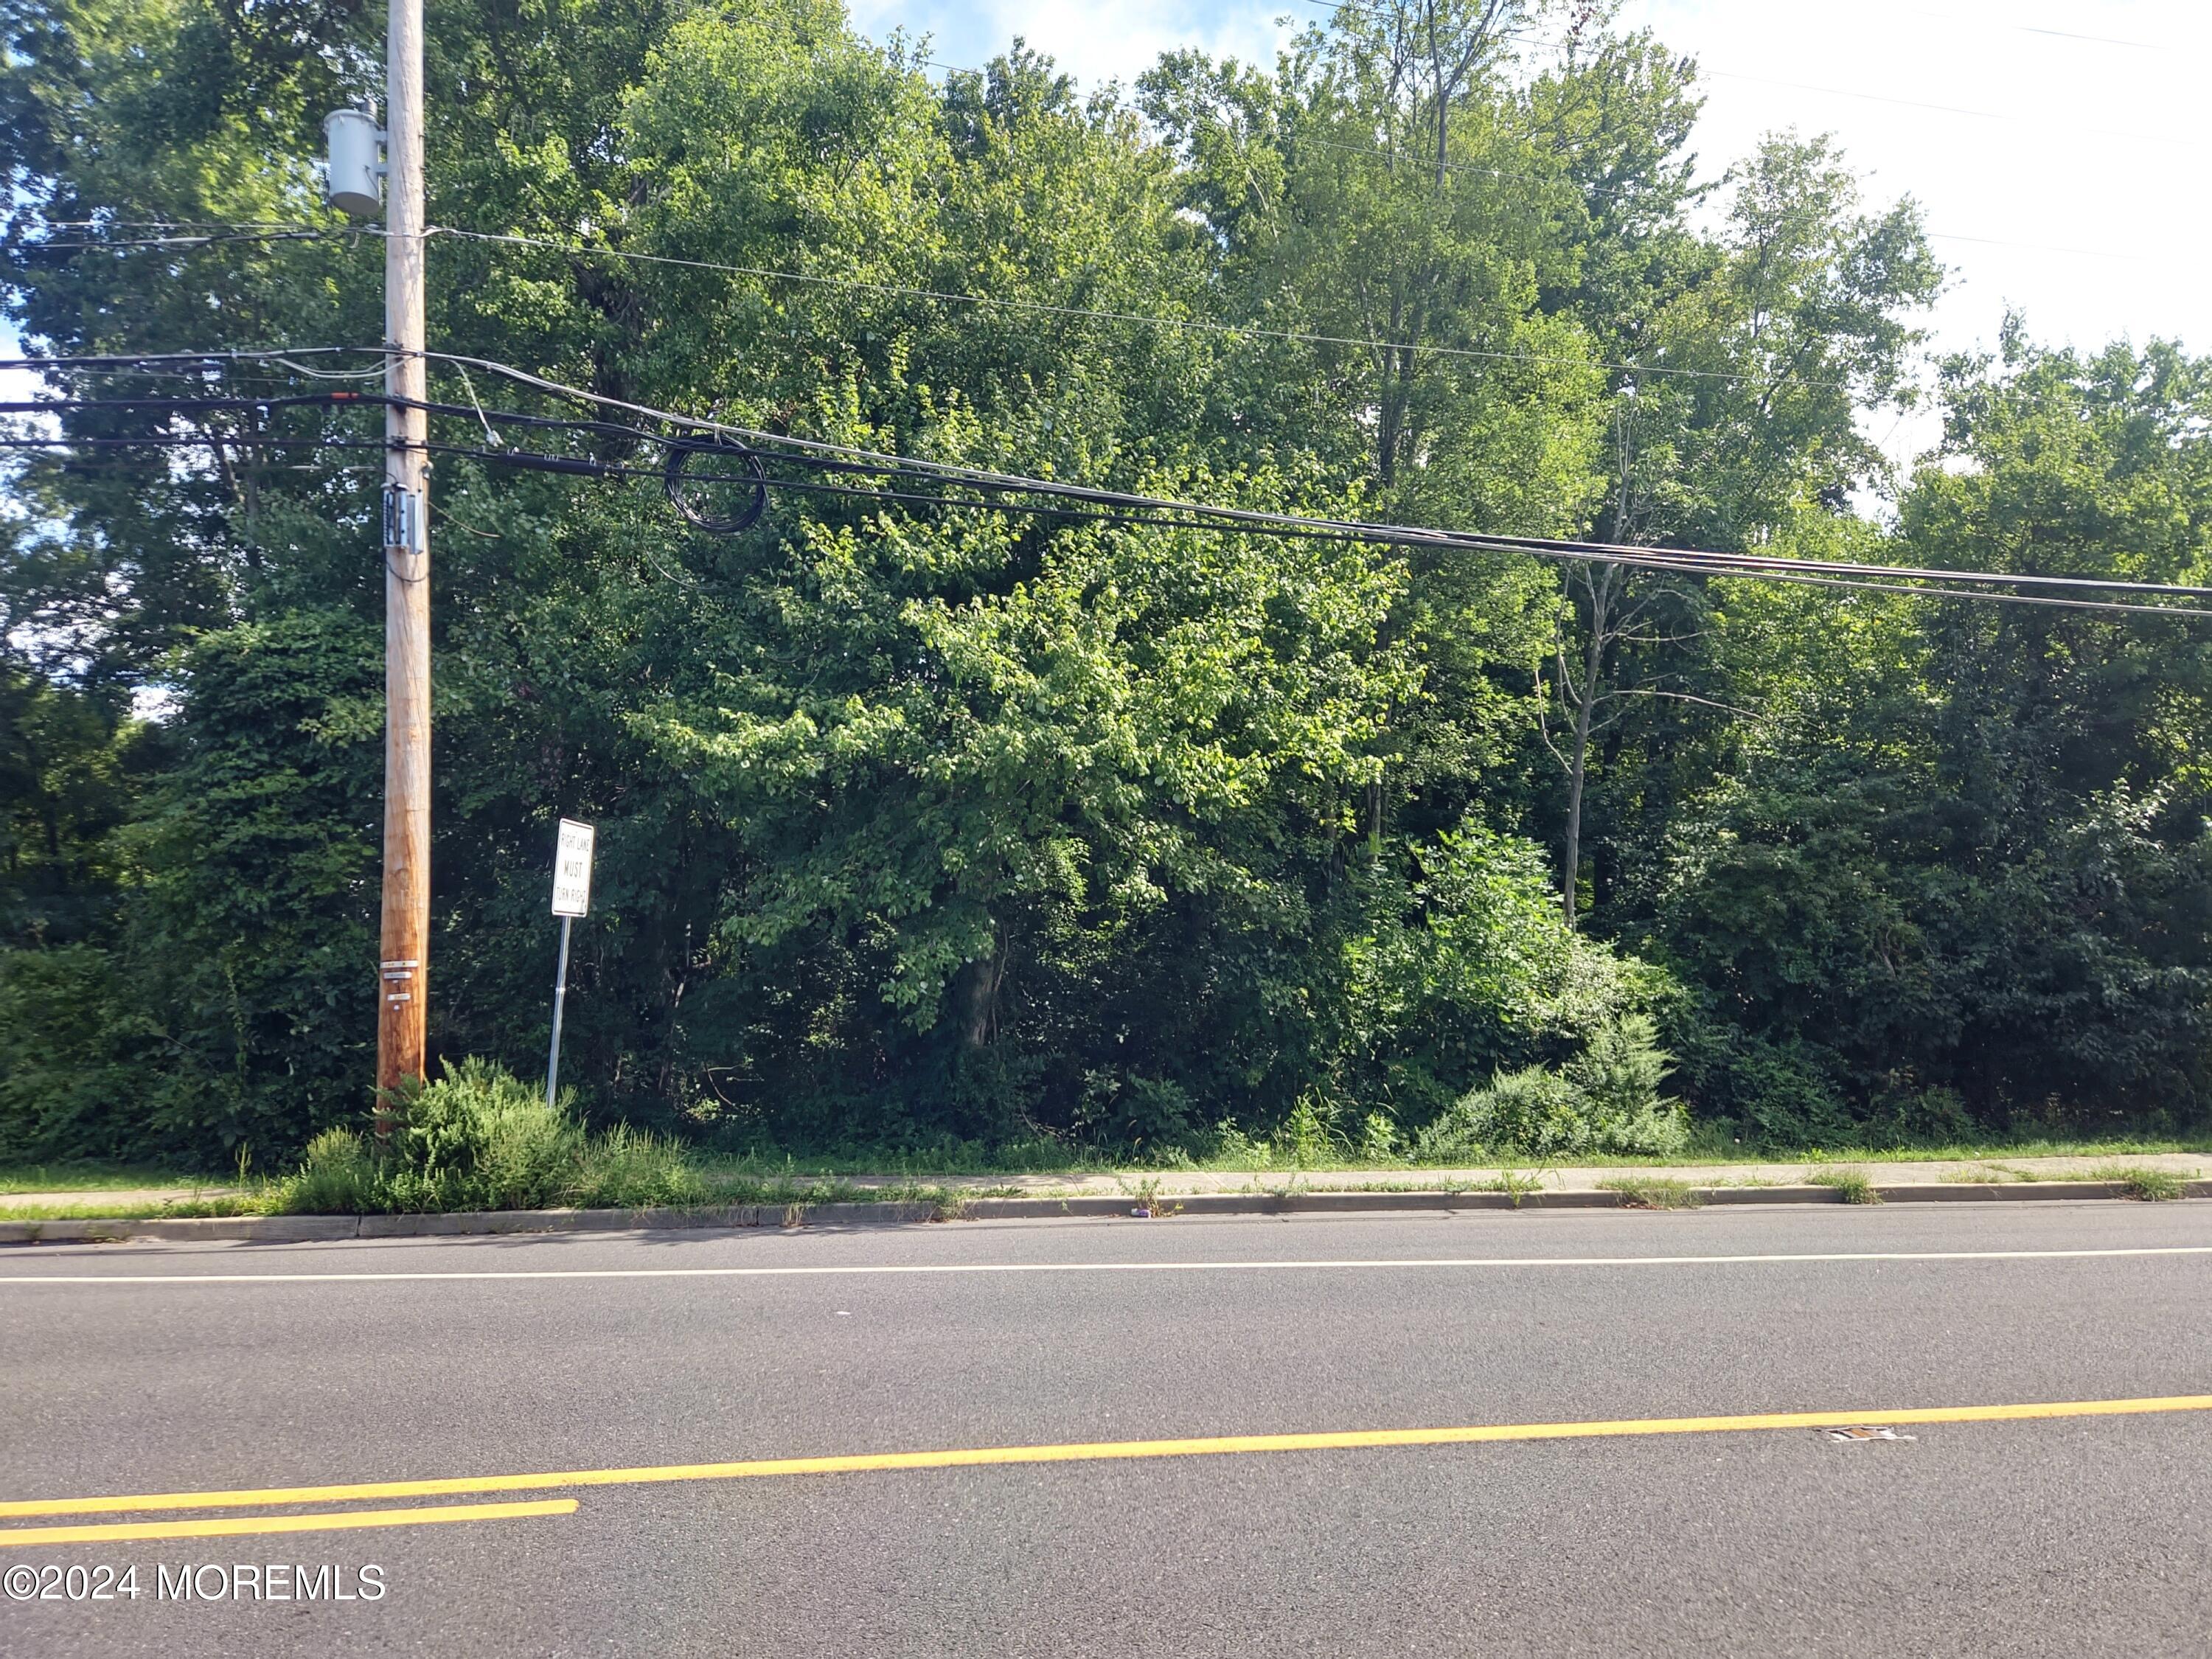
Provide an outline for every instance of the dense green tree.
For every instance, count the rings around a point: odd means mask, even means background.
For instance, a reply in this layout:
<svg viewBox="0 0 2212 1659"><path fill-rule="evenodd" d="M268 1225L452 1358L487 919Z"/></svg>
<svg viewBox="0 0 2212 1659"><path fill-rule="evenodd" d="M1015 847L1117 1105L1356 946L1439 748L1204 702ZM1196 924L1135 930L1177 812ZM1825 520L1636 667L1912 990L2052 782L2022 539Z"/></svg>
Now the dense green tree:
<svg viewBox="0 0 2212 1659"><path fill-rule="evenodd" d="M862 500L871 474L791 478L741 535L686 526L650 478L585 477L441 453L436 470L434 1046L535 1065L552 962L543 888L556 816L602 825L594 915L576 933L567 1068L592 1112L793 1146L1069 1136L1127 1146L1196 1145L1221 1124L1406 1141L1474 1087L1589 1058L1658 1015L1692 1107L1783 1138L2202 1109L2208 928L2203 826L2205 643L2179 626L1592 569L1567 585L1538 562ZM1253 506L1526 533L2201 580L2207 507L2203 367L2171 349L1950 366L1948 453L1910 484L1894 527L1851 514L1882 471L1861 422L1898 398L1936 271L1911 203L1870 210L1826 143L1782 136L1742 162L1710 219L1691 180L1695 67L1589 8L1467 0L1348 6L1266 69L1171 54L1124 103L1023 48L933 84L910 45L861 40L831 0L438 3L429 28L433 342L632 403L860 448ZM94 443L24 465L0 567L0 1154L283 1152L366 1100L382 731L374 410L268 398L369 384L328 358L56 377L96 405L56 417L75 439L191 439L184 451ZM52 353L373 343L381 248L319 207L311 161L325 110L374 90L380 17L346 3L9 0L0 117L11 189L4 301L21 335ZM444 438L653 471L662 452L636 436L438 417ZM432 395L459 409L578 415L577 407L440 364ZM1578 934L1549 872L1571 840L1589 877ZM1552 760L1565 688L1588 805ZM161 391L245 396L185 412L114 403ZM319 234L226 240L262 222Z"/></svg>
<svg viewBox="0 0 2212 1659"><path fill-rule="evenodd" d="M1762 1069L1782 1066L1797 1079L1791 1109L1822 1133L1857 1109L1925 1115L1930 1090L1985 1122L2188 1120L2203 1110L2212 860L2201 769L2209 643L2197 626L2051 609L1855 599L1844 604L1771 597L1729 602L1739 685L1772 717L1751 727L1736 765L1680 814L1660 914L1668 951L1694 968L1717 1017L1738 1031L1715 1051L1715 1088L1757 1111ZM2166 345L2083 357L2035 349L2014 327L2000 365L1955 361L1948 367L1946 452L1907 490L1894 556L1905 562L2201 584L2208 559L2204 368Z"/></svg>

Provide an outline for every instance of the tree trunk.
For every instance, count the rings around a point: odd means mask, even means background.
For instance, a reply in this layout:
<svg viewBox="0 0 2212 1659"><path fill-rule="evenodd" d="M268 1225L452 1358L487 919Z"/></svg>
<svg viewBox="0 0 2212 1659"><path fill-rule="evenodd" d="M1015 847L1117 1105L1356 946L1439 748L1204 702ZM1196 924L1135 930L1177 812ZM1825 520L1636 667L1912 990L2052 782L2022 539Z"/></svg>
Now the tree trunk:
<svg viewBox="0 0 2212 1659"><path fill-rule="evenodd" d="M971 1053L979 1050L994 1036L998 998L1006 964L1006 945L994 931L993 947L986 955L969 963L962 969L958 1003L963 1049Z"/></svg>

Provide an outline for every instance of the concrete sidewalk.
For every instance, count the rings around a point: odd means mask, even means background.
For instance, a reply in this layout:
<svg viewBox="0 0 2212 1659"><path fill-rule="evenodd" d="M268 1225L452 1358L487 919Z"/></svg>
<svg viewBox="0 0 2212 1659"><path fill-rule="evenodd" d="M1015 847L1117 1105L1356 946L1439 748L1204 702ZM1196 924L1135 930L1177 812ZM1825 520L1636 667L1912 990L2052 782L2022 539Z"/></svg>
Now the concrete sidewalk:
<svg viewBox="0 0 2212 1659"><path fill-rule="evenodd" d="M1797 1186L1826 1172L1858 1171L1882 1187L1969 1183L2002 1184L2083 1179L2116 1165L2164 1170L2186 1180L2212 1176L2212 1156L2195 1152L2108 1157L2060 1157L1905 1162L1804 1162L1681 1165L1420 1167L1301 1170L1283 1164L1231 1171L1166 1170L1013 1176L938 1176L856 1175L842 1178L866 1187L935 1186L956 1191L1017 1192L1024 1196L1109 1196L1148 1193L1166 1196L1277 1192L1291 1187L1304 1191L1443 1191L1496 1189L1509 1181L1547 1191L1590 1192L1622 1181L1661 1180L1700 1188Z"/></svg>
<svg viewBox="0 0 2212 1659"><path fill-rule="evenodd" d="M1164 1197L1300 1191L1383 1191L1436 1192L1497 1190L1507 1182L1546 1191L1592 1192L1624 1180L1662 1180L1701 1188L1797 1186L1824 1171L1856 1170L1883 1187L2079 1180L2116 1164L2164 1170L2185 1179L2212 1178L2212 1155L2182 1153L2102 1157L2067 1157L1893 1162L1781 1163L1602 1167L1516 1165L1451 1169L1389 1167L1354 1170L1299 1170L1284 1164L1237 1170L1176 1170L944 1176L860 1174L836 1178L862 1188L938 1188L954 1192L1012 1194L1031 1197L1107 1197L1146 1194ZM133 1188L68 1188L0 1194L0 1212L27 1206L114 1205L119 1209L220 1200L235 1195L239 1189L228 1183Z"/></svg>
<svg viewBox="0 0 2212 1659"><path fill-rule="evenodd" d="M1077 1192L1034 1188L1014 1195L988 1191L823 1202L708 1204L682 1208L520 1210L439 1213L16 1219L0 1211L0 1244L117 1242L135 1238L275 1242L469 1235L903 1225L930 1222L1428 1212L1905 1203L1917 1205L2157 1198L2212 1199L2212 1182L2175 1170L2169 1191L2149 1192L2142 1177L2111 1170L2102 1178L2078 1178L2052 1170L2032 1179L1887 1181L1876 1170L1850 1186L1820 1180L1692 1184L1668 1171L1668 1190L1638 1189L1634 1173L1583 1170L1589 1186L1565 1186L1566 1171L1551 1172L1559 1184L1535 1185L1528 1176L1447 1184L1437 1176L1409 1182L1361 1184L1356 1171L1327 1185L1290 1176L1224 1190L1176 1193L1124 1177L1125 1186Z"/></svg>
<svg viewBox="0 0 2212 1659"><path fill-rule="evenodd" d="M14 1207L54 1206L88 1206L109 1203L129 1208L222 1200L238 1195L237 1187L226 1183L126 1188L69 1188L0 1194L0 1213Z"/></svg>

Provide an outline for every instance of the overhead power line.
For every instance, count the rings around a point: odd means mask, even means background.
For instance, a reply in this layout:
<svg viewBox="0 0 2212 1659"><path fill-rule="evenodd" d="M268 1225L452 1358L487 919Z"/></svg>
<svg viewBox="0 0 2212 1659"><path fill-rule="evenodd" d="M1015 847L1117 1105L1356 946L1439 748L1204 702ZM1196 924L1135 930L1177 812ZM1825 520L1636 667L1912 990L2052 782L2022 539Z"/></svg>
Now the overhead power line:
<svg viewBox="0 0 2212 1659"><path fill-rule="evenodd" d="M1762 378L1739 371L1703 370L1614 360L1573 358L1274 330L1256 325L1068 307L656 254L507 234L433 226L430 234L548 249L580 257L600 257L991 307L1040 311L1062 315L1370 349L1557 366L1592 367L1620 373L1746 382ZM16 243L19 252L167 249L193 251L232 243L355 239L384 234L377 227L235 226L219 228L204 224L163 236ZM2153 255L1928 229L1929 240L2129 263L2148 263ZM1445 170L1550 187L1572 187L1572 178L1527 174L1475 162L1446 161ZM1302 144L1392 160L1392 153L1382 146L1356 144L1302 132L1279 134L1274 142L1293 149ZM1401 158L1410 166L1432 167L1434 161L1407 150ZM1848 381L1820 380L1805 384L1848 390ZM83 226L94 222L53 222L58 228ZM155 222L112 222L157 228Z"/></svg>
<svg viewBox="0 0 2212 1659"><path fill-rule="evenodd" d="M1700 66L1701 72L1714 77L1878 104L2008 124L2049 126L2051 119L2046 114L2027 114L1948 105ZM2069 119L2064 125L2066 133L2110 137L2150 147L2166 149L2174 141L2164 136L2078 124Z"/></svg>
<svg viewBox="0 0 2212 1659"><path fill-rule="evenodd" d="M2109 248L2092 248L1929 231L1926 233L1930 240L1966 243L1983 246L2010 248L2125 263L2149 263L2152 256L2123 252Z"/></svg>
<svg viewBox="0 0 2212 1659"><path fill-rule="evenodd" d="M1064 305L813 274L556 241L552 239L439 227L432 227L432 234L480 242L534 247L578 257L606 258L937 301L1061 317L1319 345L1340 346L1381 353L1401 353L1514 364L1608 369L1629 373L1740 382L1761 379L1739 371L1715 371L1522 352L1498 351L1417 342L1398 342L1269 328L1264 326Z"/></svg>
<svg viewBox="0 0 2212 1659"><path fill-rule="evenodd" d="M741 532L759 517L757 509L720 520L689 505L678 492L687 485L727 483L754 492L793 491L884 504L991 512L1111 526L1310 538L1403 548L1439 546L1627 567L1678 574L1775 581L1842 590L2066 609L2103 613L2212 620L2212 609L2066 598L1821 574L1820 565L1779 560L1762 564L1722 562L1723 556L1674 554L1667 550L1625 547L1568 550L1515 538L1474 538L1386 526L1330 526L1224 522L1220 509L1185 503L1198 519L985 497L952 497L921 492L851 487L814 480L745 474L681 474L668 466L637 466L592 459L430 441L422 447L428 453L514 468L584 477L659 478L679 512L697 527L718 534ZM89 440L114 447L296 448L381 451L386 446L374 440L287 439L256 433ZM2002 575L1941 571L1927 573L1954 580L2010 582L2020 579ZM65 440L0 440L0 449L54 447Z"/></svg>
<svg viewBox="0 0 2212 1659"><path fill-rule="evenodd" d="M764 278L880 291L991 307L1056 310L1066 314L1141 322L1161 327L1214 329L1231 333L1358 346L1383 352L1403 351L1594 367L1624 372L1741 380L1757 378L1737 372L1699 370L1603 360L1547 357L1533 354L1492 353L1424 343L1383 342L1266 330L1255 326L1090 310L783 271L441 227L437 233L478 241L507 241L565 252L756 276ZM240 228L219 232L201 228L163 236L21 242L15 246L20 252L161 250L195 251L228 244L355 239L384 234L372 227ZM1931 240L2130 263L2148 263L2152 255L1929 230L1923 233ZM1434 161L1408 149L1398 156L1382 146L1355 144L1301 132L1279 134L1276 141L1287 149L1304 145L1401 161L1417 168L1433 167ZM1575 181L1565 174L1551 179L1473 162L1446 161L1445 170L1547 187L1572 188ZM1811 383L1842 386L1844 382L1822 381Z"/></svg>
<svg viewBox="0 0 2212 1659"><path fill-rule="evenodd" d="M1701 370L1613 360L1559 357L1273 330L1254 325L1076 307L889 284L556 241L550 239L441 227L433 233L472 240L538 247L582 257L601 257L1001 308L1041 310L1063 315L1354 347L1387 353L1406 351L1508 362L1591 367L1612 371L1743 382L1760 378L1738 371ZM352 239L382 235L376 227L240 226L220 229L203 225L164 236L17 243L19 252L168 249L191 251L231 243ZM2127 263L2148 263L2152 256L2142 253L1930 230L1923 233L1931 240ZM1473 162L1446 161L1445 170L1551 187L1572 187L1572 179L1527 174ZM1391 160L1391 152L1380 146L1355 144L1301 132L1279 134L1276 142L1289 148L1306 145ZM1407 150L1401 158L1410 166L1433 167L1433 161ZM1847 389L1848 381L1815 380L1806 384ZM80 226L88 222L56 222L58 226Z"/></svg>
<svg viewBox="0 0 2212 1659"><path fill-rule="evenodd" d="M1297 520L1291 515L1262 515L1268 522L1237 521L1226 509L1156 497L1163 506L1191 514L1089 507L987 496L955 497L917 491L863 488L773 475L684 473L670 465L639 466L589 458L428 441L425 452L512 468L594 477L652 477L662 480L672 503L694 526L716 534L740 532L759 517L757 509L719 519L688 504L681 490L702 483L732 483L750 492L793 491L884 504L991 512L1113 526L1306 538L1401 548L1442 547L1492 553L1517 553L1559 561L1613 564L1678 574L1772 580L1837 589L2033 605L2110 613L2212 619L2212 610L2026 594L1823 574L1820 565L1788 561L1740 562L1723 556L1626 546L1545 544L1530 539L1437 532L1412 527ZM284 438L262 431L76 439L0 439L0 450L91 447L103 449L232 447L381 452L386 446L374 439ZM2011 582L2010 576L1942 571L1927 573L1950 580ZM1115 493L1071 489L1078 501L1125 500Z"/></svg>
<svg viewBox="0 0 2212 1659"><path fill-rule="evenodd" d="M310 346L283 345L272 347L224 348L192 351L76 354L25 356L0 359L0 369L104 369L129 370L149 365L224 364L240 362L268 362L308 356L358 356L376 352L380 348L349 346Z"/></svg>
<svg viewBox="0 0 2212 1659"><path fill-rule="evenodd" d="M2157 43L2026 25L2004 25L2016 32L2063 40L2111 46L2136 50L2155 51L2161 49Z"/></svg>
<svg viewBox="0 0 2212 1659"><path fill-rule="evenodd" d="M662 448L666 459L656 466L508 448L430 443L430 450L489 464L587 476L660 477L676 508L700 528L726 533L750 524L771 490L793 490L904 507L989 511L1188 530L1309 538L1396 547L1520 553L1560 562L1609 563L1701 576L1730 576L1841 588L2127 614L2212 619L2212 610L2186 601L2212 599L2212 588L2095 578L1909 567L1437 530L1228 507L1012 474L763 432L592 393L489 360L431 350L425 359L486 373L552 396L619 410L654 422L659 430L617 422L563 418L468 404L427 402L416 406L433 415L474 420L489 434L495 423L630 441ZM265 445L273 447L381 448L369 440L283 438L257 431L78 439L47 435L10 440L8 447L43 448ZM374 396L334 392L261 398L93 398L82 406L139 413L388 403ZM735 484L756 503L741 515L710 516L684 493L696 485ZM785 477L769 469L778 467L888 479L903 489ZM695 471L690 464L702 455L739 466L738 472ZM50 413L63 406L47 402L4 407ZM965 488L965 495L946 495L946 483Z"/></svg>
<svg viewBox="0 0 2212 1659"><path fill-rule="evenodd" d="M1269 514L1267 522L1236 521L1221 508L1156 497L1163 506L1193 514L1068 506L1061 503L848 486L811 479L724 473L684 474L668 465L639 466L581 457L429 441L425 452L506 467L585 477L660 479L679 512L697 527L718 534L741 532L759 517L756 509L718 519L688 503L679 491L701 483L733 484L751 492L793 491L887 505L989 512L1112 526L1315 539L1399 548L1442 548L1491 553L1516 553L1560 562L1609 564L1683 575L1774 581L1841 590L2027 605L2106 613L2212 621L2212 608L2059 597L1931 584L1911 572L1893 573L1910 580L1879 580L1821 574L1820 565L1784 560L1754 562L1656 548L1547 544L1527 538L1464 535L1384 525L1343 524ZM111 447L309 448L381 452L386 446L374 440L285 439L260 432L90 440ZM2010 583L2020 579L1998 574L1929 571L1947 582ZM0 440L0 449L66 446L66 439ZM1113 493L1078 490L1071 495L1079 501L1123 500ZM2099 590L2126 584L2083 583Z"/></svg>
<svg viewBox="0 0 2212 1659"><path fill-rule="evenodd" d="M1915 16L1957 25L1975 33L2005 32L2024 33L2045 38L2115 46L2134 50L2152 51L2170 49L2154 42L2020 23L1992 22L1985 19L1972 18L1915 7L1892 7L1893 14Z"/></svg>
<svg viewBox="0 0 2212 1659"><path fill-rule="evenodd" d="M1364 350L1531 366L1603 369L1627 374L1740 383L1758 382L1765 377L1740 371L1711 370L1527 352L1490 350L1430 343L1382 340L1218 321L1034 301L564 242L548 238L432 225L425 234L483 243L536 248L579 258L607 258L934 301L1073 319ZM373 226L326 229L272 230L115 240L18 244L23 249L170 247L195 249L228 241L269 241L383 235ZM1847 380L1815 380L1805 384L1849 390Z"/></svg>
<svg viewBox="0 0 2212 1659"><path fill-rule="evenodd" d="M464 364L555 395L697 430L720 433L744 441L878 465L888 471L912 470L973 483L1039 494L1075 496L1133 507L1200 513L1236 524L1327 529L1362 539L1405 538L1406 544L1480 547L1504 550L1522 550L1598 562L1659 557L1692 560L1704 568L1724 562L1744 570L1796 571L1820 567L1776 556L1657 549L1633 544L1563 541L1310 518L1254 509L1206 506L1137 493L1113 491L942 462L919 460L848 446L775 434L661 410L573 387L491 360L430 350L429 360ZM1932 579L1951 581L2065 586L2107 591L2153 591L2144 585L2089 579L1934 569L1924 573ZM1899 567L1832 562L1826 568L1881 576L1915 574ZM2212 589L2176 588L2175 593L2212 594Z"/></svg>
<svg viewBox="0 0 2212 1659"><path fill-rule="evenodd" d="M19 254L49 252L125 251L162 248L191 251L226 244L328 240L350 240L364 236L380 237L386 234L380 228L357 226L340 227L293 226L283 228L243 227L219 230L198 228L166 235L114 238L88 238L70 240L42 240L12 243L7 251Z"/></svg>
<svg viewBox="0 0 2212 1659"><path fill-rule="evenodd" d="M609 258L976 307L1366 350L1547 367L1594 368L1613 372L1743 384L1766 378L1741 371L1701 369L1655 363L1449 346L1437 343L1391 341L1094 307L1084 307L632 251L526 235L433 226L426 233L479 242L533 247L576 257ZM232 243L356 239L384 235L381 228L364 225L337 227L193 222L177 224L172 235L17 242L19 252L166 249L192 251ZM1929 230L1929 239L2140 264L2150 257L2106 248L2087 248ZM1446 161L1445 169L1547 186L1572 184L1566 177L1548 179L1476 163ZM1285 133L1278 142L1389 157L1382 146L1353 144L1308 133ZM56 221L54 228L88 228L104 222L136 228L169 228L159 221ZM1808 386L1849 391L1848 380L1808 380ZM2003 119L2020 118L1984 112L1960 111ZM1408 152L1408 163L1433 164Z"/></svg>

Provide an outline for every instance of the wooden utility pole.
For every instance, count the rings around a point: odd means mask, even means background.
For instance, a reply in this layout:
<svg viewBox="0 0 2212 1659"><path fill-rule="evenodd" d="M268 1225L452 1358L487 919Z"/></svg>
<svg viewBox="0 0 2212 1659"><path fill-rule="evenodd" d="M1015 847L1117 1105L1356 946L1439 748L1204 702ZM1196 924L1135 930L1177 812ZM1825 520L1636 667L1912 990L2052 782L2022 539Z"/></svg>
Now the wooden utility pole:
<svg viewBox="0 0 2212 1659"><path fill-rule="evenodd" d="M387 724L377 1083L381 1091L423 1077L425 1064L429 894L430 702L427 415L424 237L423 0L389 0L386 99L386 388L388 393L383 539L386 582ZM380 1094L376 1121L380 1138L389 1134L392 1115Z"/></svg>

